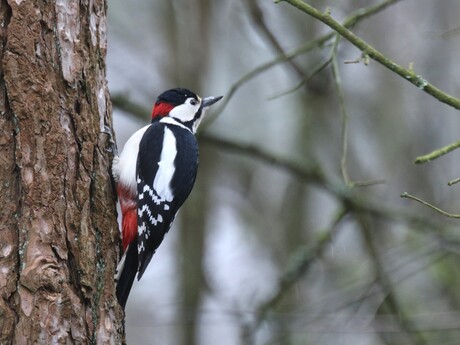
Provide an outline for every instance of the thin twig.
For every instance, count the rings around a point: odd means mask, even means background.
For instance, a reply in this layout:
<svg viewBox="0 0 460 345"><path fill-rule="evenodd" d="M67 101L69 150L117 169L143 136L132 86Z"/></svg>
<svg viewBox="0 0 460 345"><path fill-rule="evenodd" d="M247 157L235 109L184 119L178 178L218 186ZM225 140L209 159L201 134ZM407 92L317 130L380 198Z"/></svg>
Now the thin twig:
<svg viewBox="0 0 460 345"><path fill-rule="evenodd" d="M405 192L401 194L401 198L406 198L411 199L420 203L426 206L443 215L450 218L460 218L460 214L455 214L449 213L421 199L406 192Z"/></svg>
<svg viewBox="0 0 460 345"><path fill-rule="evenodd" d="M331 57L329 57L324 61L318 64L310 73L310 74L305 77L295 86L290 89L287 90L272 96L268 97L268 100L271 100L293 93L298 90L304 85L313 77L327 67L331 61Z"/></svg>
<svg viewBox="0 0 460 345"><path fill-rule="evenodd" d="M346 185L350 187L350 188L372 186L378 184L385 183L385 180L356 181L351 181L347 166L348 150L348 133L349 115L345 105L345 99L343 91L337 54L338 47L341 36L337 34L331 53L333 77L339 103L340 111L342 115L342 130L341 137L342 147L340 164L342 176Z"/></svg>
<svg viewBox="0 0 460 345"><path fill-rule="evenodd" d="M342 127L341 140L342 144L341 157L340 163L342 176L346 185L350 185L350 179L347 167L348 143L348 128L349 116L345 105L345 101L343 93L341 80L339 68L337 58L337 51L341 36L337 34L333 47L332 52L332 72L335 86L339 103L340 111L342 115Z"/></svg>
<svg viewBox="0 0 460 345"><path fill-rule="evenodd" d="M455 179L454 179L450 181L447 183L449 187L450 186L451 186L460 182L460 177Z"/></svg>
<svg viewBox="0 0 460 345"><path fill-rule="evenodd" d="M422 156L417 157L414 162L416 164L421 164L429 162L446 154L460 147L460 140L449 145L445 146L430 153Z"/></svg>

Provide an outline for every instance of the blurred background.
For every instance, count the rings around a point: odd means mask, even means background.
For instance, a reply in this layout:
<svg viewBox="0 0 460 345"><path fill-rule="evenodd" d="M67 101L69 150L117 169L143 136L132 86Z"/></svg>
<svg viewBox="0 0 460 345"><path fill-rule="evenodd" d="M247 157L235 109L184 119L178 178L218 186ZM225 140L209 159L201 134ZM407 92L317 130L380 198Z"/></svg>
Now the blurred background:
<svg viewBox="0 0 460 345"><path fill-rule="evenodd" d="M247 345L272 344L460 344L460 234L459 221L441 215L415 201L399 197L405 191L452 213L460 213L460 185L447 186L447 182L460 176L460 159L457 151L424 165L414 165L415 158L460 139L459 112L435 99L375 62L358 61L362 53L343 39L336 43L335 35L317 45L310 43L331 32L328 27L285 3L257 0L207 0L133 1L111 0L109 4L108 80L113 100L114 123L119 150L134 131L148 123L153 102L162 91L178 86L190 88L202 96L225 95L225 100L211 112L200 132L200 165L196 186L140 282L135 282L126 310L127 344ZM449 94L460 96L460 1L402 0L356 23L353 32L396 62L414 71ZM359 9L382 3L378 1L351 0L337 1L311 0L307 2L324 12L328 6L334 18L341 21Z"/></svg>

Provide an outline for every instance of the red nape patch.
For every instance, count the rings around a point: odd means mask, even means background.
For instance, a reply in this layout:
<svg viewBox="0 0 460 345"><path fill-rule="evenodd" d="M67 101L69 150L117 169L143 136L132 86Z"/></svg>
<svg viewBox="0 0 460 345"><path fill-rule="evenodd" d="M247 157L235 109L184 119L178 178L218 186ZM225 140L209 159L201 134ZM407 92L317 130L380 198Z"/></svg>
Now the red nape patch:
<svg viewBox="0 0 460 345"><path fill-rule="evenodd" d="M162 117L168 115L170 111L174 108L174 105L172 105L168 103L162 102L158 102L160 103L155 103L152 113L152 119L153 119L157 117Z"/></svg>

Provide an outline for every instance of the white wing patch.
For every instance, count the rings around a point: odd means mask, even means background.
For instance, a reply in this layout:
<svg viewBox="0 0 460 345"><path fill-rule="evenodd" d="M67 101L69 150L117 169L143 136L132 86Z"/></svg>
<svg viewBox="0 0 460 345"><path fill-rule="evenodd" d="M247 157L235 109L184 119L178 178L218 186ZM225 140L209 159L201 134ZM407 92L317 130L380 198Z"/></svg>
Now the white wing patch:
<svg viewBox="0 0 460 345"><path fill-rule="evenodd" d="M165 128L163 143L163 149L161 153L160 161L158 163L159 167L153 183L153 187L157 194L162 198L169 202L173 201L173 193L170 187L170 183L173 177L175 170L174 160L175 160L177 153L176 140L171 130L166 127Z"/></svg>

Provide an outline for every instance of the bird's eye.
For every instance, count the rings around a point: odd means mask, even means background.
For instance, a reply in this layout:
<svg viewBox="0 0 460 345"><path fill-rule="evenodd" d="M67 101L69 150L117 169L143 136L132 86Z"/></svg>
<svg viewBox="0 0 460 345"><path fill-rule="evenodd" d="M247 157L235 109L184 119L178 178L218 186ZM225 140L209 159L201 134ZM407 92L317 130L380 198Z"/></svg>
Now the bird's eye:
<svg viewBox="0 0 460 345"><path fill-rule="evenodd" d="M190 102L191 105L194 106L198 104L198 101L194 99L191 99Z"/></svg>

